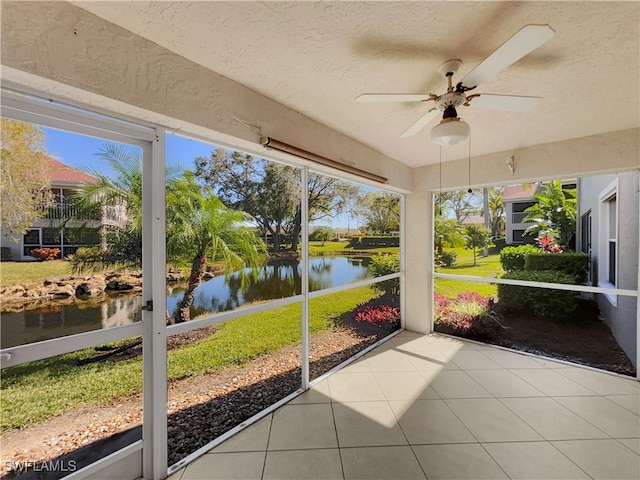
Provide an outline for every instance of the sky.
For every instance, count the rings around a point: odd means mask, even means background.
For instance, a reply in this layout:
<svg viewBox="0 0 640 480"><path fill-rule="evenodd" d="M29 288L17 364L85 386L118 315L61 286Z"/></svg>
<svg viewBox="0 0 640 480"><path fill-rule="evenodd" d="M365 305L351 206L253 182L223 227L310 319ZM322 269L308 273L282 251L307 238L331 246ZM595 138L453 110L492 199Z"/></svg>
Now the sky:
<svg viewBox="0 0 640 480"><path fill-rule="evenodd" d="M46 136L45 146L50 156L70 166L89 173L96 169L108 176L112 176L113 172L108 164L95 155L104 147L108 140L68 132L46 127L40 127ZM194 169L194 159L199 156L209 156L215 145L169 133L166 138L166 165L177 165L182 168ZM345 228L356 229L359 225L357 220L344 215L339 215L338 217L325 219L316 223L316 225L325 225L335 228ZM141 156L141 149L135 146L123 144L116 142L110 142L122 146Z"/></svg>

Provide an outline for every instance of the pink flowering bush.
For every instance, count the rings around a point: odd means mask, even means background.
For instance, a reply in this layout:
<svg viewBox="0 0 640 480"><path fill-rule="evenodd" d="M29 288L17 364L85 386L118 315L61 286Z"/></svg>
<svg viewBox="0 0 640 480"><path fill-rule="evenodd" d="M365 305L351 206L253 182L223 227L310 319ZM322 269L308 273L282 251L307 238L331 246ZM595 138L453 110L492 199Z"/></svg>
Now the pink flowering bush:
<svg viewBox="0 0 640 480"><path fill-rule="evenodd" d="M498 328L502 327L499 321L499 317L495 310L495 303L492 298L485 297L475 292L466 292L459 294L454 300L436 293L434 297L435 309L435 330L443 333L472 338L487 338Z"/></svg>
<svg viewBox="0 0 640 480"><path fill-rule="evenodd" d="M352 314L352 319L357 323L365 323L374 325L391 324L395 324L400 322L400 311L398 308L383 304L378 305L369 302L359 305L355 308Z"/></svg>

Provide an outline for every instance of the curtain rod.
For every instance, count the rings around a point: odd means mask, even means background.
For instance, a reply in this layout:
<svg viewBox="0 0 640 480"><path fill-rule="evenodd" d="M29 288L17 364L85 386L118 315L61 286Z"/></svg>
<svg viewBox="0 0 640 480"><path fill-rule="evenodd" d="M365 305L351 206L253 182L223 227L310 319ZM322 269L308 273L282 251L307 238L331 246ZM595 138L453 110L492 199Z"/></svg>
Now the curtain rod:
<svg viewBox="0 0 640 480"><path fill-rule="evenodd" d="M261 136L260 143L268 149L272 149L293 155L303 159L307 160L345 172L349 173L384 184L388 182L387 178L338 162L304 150L294 146L287 144L266 136Z"/></svg>

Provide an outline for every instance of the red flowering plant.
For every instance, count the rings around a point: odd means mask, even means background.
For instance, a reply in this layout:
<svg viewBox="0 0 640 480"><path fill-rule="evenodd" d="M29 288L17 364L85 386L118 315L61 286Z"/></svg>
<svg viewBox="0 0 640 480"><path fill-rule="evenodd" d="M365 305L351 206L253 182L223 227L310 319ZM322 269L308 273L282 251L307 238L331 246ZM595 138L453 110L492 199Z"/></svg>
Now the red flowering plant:
<svg viewBox="0 0 640 480"><path fill-rule="evenodd" d="M443 333L472 338L487 338L498 328L502 327L499 321L499 316L495 311L495 301L490 297L485 297L475 292L463 292L452 299L439 294L435 294L435 330Z"/></svg>
<svg viewBox="0 0 640 480"><path fill-rule="evenodd" d="M30 256L31 256L42 261L48 261L53 260L59 257L60 253L60 249L56 248L35 248L30 251Z"/></svg>
<svg viewBox="0 0 640 480"><path fill-rule="evenodd" d="M383 304L378 305L368 302L363 304L358 305L352 313L352 317L355 322L360 323L376 324L377 325L389 323L399 323L400 319L400 311L398 308Z"/></svg>
<svg viewBox="0 0 640 480"><path fill-rule="evenodd" d="M543 252L548 253L561 253L564 251L559 244L557 238L550 234L540 236L536 239L536 243L542 248Z"/></svg>

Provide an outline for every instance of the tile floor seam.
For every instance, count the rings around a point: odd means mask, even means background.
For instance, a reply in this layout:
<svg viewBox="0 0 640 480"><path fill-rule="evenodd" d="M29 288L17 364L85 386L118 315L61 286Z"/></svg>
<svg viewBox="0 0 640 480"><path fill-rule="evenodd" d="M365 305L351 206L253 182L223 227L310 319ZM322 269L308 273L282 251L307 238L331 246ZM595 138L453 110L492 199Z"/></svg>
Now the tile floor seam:
<svg viewBox="0 0 640 480"><path fill-rule="evenodd" d="M639 463L640 461L640 452L637 452L627 445L620 440L626 439L623 437L619 437L621 438L613 438L611 439L616 441L616 442L632 452L633 453L639 457ZM632 440L636 440L636 438L631 438Z"/></svg>
<svg viewBox="0 0 640 480"><path fill-rule="evenodd" d="M549 398L557 404L566 409L577 416L591 426L599 431L608 438L613 438L613 436L608 433L585 417L584 416L558 401L556 397L549 396ZM606 398L601 395L597 397ZM615 402L610 402L614 405L616 405ZM591 398L594 396L590 396L587 398ZM565 396L560 398L566 398ZM577 440L579 439L574 439Z"/></svg>
<svg viewBox="0 0 640 480"><path fill-rule="evenodd" d="M567 460L582 472L590 479L595 480L593 476L589 475L581 466L576 463L556 447L552 442L547 440L541 441L533 441L511 442L482 442L485 443L497 444L512 443L544 443L549 445L555 450L563 457ZM502 465L487 451L489 454L500 467L504 471ZM508 474L507 477L512 478ZM569 441L576 441L574 440L566 440Z"/></svg>
<svg viewBox="0 0 640 480"><path fill-rule="evenodd" d="M545 441L549 442L554 441L558 441L558 439L549 439L540 431L528 422L514 410L507 405L500 397L496 399L524 423L535 432L542 437ZM584 418L572 410L556 401L559 406L568 410L569 412L573 413L593 427L609 438L612 437L601 429L589 422ZM552 397L546 396L544 397L514 397L517 398L530 398L535 399L544 398L548 398L555 401ZM584 439L573 438L569 440L582 440ZM504 397L507 398L513 398L511 397ZM597 437L593 439L598 439Z"/></svg>
<svg viewBox="0 0 640 480"><path fill-rule="evenodd" d="M631 394L627 394L615 395L608 394L606 395L602 395L603 397L617 405L637 416L640 418L640 414L623 405L620 404L616 402L607 397L626 396L633 396L638 397L638 402L640 405L640 394L636 395Z"/></svg>
<svg viewBox="0 0 640 480"><path fill-rule="evenodd" d="M480 447L484 450L487 454L502 471L508 479L512 480L512 478L505 469L498 461L488 450L485 446L484 443L494 443L494 442L479 442ZM496 442L495 443L499 443L500 442Z"/></svg>
<svg viewBox="0 0 640 480"><path fill-rule="evenodd" d="M345 480L344 464L343 462L339 436L338 434L337 423L335 415L334 404L331 397L330 385L328 383L327 386L329 388L330 400L330 404L332 415L336 440L337 447L340 463L342 475L342 479Z"/></svg>
<svg viewBox="0 0 640 480"><path fill-rule="evenodd" d="M462 420L444 399L441 399L442 402L451 413L460 423L471 436L475 439L477 443L480 443L480 441L476 436ZM465 442L458 442L461 443L467 443Z"/></svg>
<svg viewBox="0 0 640 480"><path fill-rule="evenodd" d="M596 374L601 374L605 375L610 378L617 378L623 380L629 380L633 381L638 382L638 378L629 376L606 370L599 369L588 365L584 365L575 363L577 364L572 364L575 368ZM560 374L572 380L577 382L578 381L563 373L562 374L562 370L570 371L573 368L568 368L566 369L558 369ZM588 388L590 388L585 385L582 385Z"/></svg>
<svg viewBox="0 0 640 480"><path fill-rule="evenodd" d="M272 414L276 412L272 412L270 416L269 429L268 435L267 438L267 444L264 451L264 456L261 475L261 480L265 479L264 478L265 471L266 467L267 456L269 449L269 443L271 435L273 423L274 415Z"/></svg>
<svg viewBox="0 0 640 480"><path fill-rule="evenodd" d="M556 446L552 441L547 442L563 456L568 460L575 465L582 471L590 478L596 480L597 480L584 469L569 457L557 447ZM581 441L583 440L574 439L572 440L560 440L554 441L558 443L565 441L563 442L576 441Z"/></svg>
<svg viewBox="0 0 640 480"><path fill-rule="evenodd" d="M611 439L616 438L596 425L588 419L578 412L574 410L568 406L564 405L560 402L554 397L548 397L550 398L563 407L568 409L570 411L595 428L603 432L604 435ZM619 406L614 402L608 399L602 395L597 395L593 396L589 396L586 398L601 398L611 403L611 404L624 409L624 407ZM560 398L569 398L564 396ZM625 438L624 436L619 438ZM629 437L632 438L637 438L635 437ZM572 398L576 398L575 396Z"/></svg>

